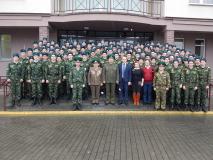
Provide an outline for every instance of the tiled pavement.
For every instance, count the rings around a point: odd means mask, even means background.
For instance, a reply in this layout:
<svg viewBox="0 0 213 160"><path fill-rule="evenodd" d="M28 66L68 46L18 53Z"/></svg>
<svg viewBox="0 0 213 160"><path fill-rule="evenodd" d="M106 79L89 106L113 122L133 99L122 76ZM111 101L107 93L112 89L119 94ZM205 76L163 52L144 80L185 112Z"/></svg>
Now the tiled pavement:
<svg viewBox="0 0 213 160"><path fill-rule="evenodd" d="M186 114L167 114L171 112L157 112L152 114L144 112L133 112L122 113L118 111L112 112L102 112L90 113L90 111L76 112L69 111L66 113L48 114L28 114L25 112L18 112L19 114L10 113L7 115L0 113L0 160L40 160L44 159L51 160L118 160L177 160L213 160L213 142L212 138L213 132L213 118L212 114L192 114L189 112Z"/></svg>

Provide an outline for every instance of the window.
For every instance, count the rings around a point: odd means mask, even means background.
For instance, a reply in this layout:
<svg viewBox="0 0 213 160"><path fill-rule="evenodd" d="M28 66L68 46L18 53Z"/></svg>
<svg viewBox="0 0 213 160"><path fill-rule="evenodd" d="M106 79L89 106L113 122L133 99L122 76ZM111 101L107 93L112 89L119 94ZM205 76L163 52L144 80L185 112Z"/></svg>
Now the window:
<svg viewBox="0 0 213 160"><path fill-rule="evenodd" d="M3 60L7 59L11 59L11 35L7 34L4 34L0 35L0 57L1 61L3 58Z"/></svg>
<svg viewBox="0 0 213 160"><path fill-rule="evenodd" d="M213 0L189 0L189 3L194 4L213 4Z"/></svg>
<svg viewBox="0 0 213 160"><path fill-rule="evenodd" d="M184 38L175 38L174 41L174 46L175 44L177 48L184 49Z"/></svg>
<svg viewBox="0 0 213 160"><path fill-rule="evenodd" d="M196 39L195 42L195 54L196 54L202 57L205 57L205 40L203 39Z"/></svg>

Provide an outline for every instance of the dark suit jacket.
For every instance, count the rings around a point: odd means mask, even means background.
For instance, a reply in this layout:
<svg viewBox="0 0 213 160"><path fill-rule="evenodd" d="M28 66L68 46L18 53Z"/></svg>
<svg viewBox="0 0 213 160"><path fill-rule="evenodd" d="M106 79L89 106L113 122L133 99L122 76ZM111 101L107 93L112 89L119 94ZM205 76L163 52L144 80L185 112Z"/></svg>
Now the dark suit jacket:
<svg viewBox="0 0 213 160"><path fill-rule="evenodd" d="M131 66L130 65L126 63L126 67L124 75L124 81L127 82L131 82ZM119 71L119 82L121 82L122 78L122 63L118 65Z"/></svg>

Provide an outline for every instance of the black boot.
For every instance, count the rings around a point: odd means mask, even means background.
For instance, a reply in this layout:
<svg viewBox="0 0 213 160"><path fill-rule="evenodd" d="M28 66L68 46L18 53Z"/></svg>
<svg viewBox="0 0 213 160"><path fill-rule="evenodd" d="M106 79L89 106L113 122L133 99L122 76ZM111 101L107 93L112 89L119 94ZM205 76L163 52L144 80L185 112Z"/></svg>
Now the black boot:
<svg viewBox="0 0 213 160"><path fill-rule="evenodd" d="M79 105L77 106L80 111L82 111L81 104L77 104Z"/></svg>
<svg viewBox="0 0 213 160"><path fill-rule="evenodd" d="M38 102L41 107L43 104L41 100L41 98L40 99L39 97Z"/></svg>
<svg viewBox="0 0 213 160"><path fill-rule="evenodd" d="M202 104L202 111L207 112L207 109L206 111L205 106L206 105Z"/></svg>
<svg viewBox="0 0 213 160"><path fill-rule="evenodd" d="M73 104L73 110L74 112L77 108L76 104Z"/></svg>
<svg viewBox="0 0 213 160"><path fill-rule="evenodd" d="M85 100L88 100L88 95L89 94L85 93Z"/></svg>
<svg viewBox="0 0 213 160"><path fill-rule="evenodd" d="M171 106L170 110L171 112L174 108L174 105L172 103Z"/></svg>
<svg viewBox="0 0 213 160"><path fill-rule="evenodd" d="M24 99L27 99L29 102L30 98L25 94L24 95Z"/></svg>
<svg viewBox="0 0 213 160"><path fill-rule="evenodd" d="M63 94L61 92L59 98L60 96L60 100L63 100Z"/></svg>
<svg viewBox="0 0 213 160"><path fill-rule="evenodd" d="M200 105L197 105L197 111L196 109L197 112L200 111Z"/></svg>
<svg viewBox="0 0 213 160"><path fill-rule="evenodd" d="M49 104L48 105L54 104L53 103L53 98L50 98L49 100Z"/></svg>
<svg viewBox="0 0 213 160"><path fill-rule="evenodd" d="M33 99L32 95L30 96L28 101L32 100Z"/></svg>
<svg viewBox="0 0 213 160"><path fill-rule="evenodd" d="M36 104L36 100L37 99L33 98L33 101L31 105L32 106Z"/></svg>
<svg viewBox="0 0 213 160"><path fill-rule="evenodd" d="M194 112L193 107L194 106L190 105L190 111L193 112Z"/></svg>
<svg viewBox="0 0 213 160"><path fill-rule="evenodd" d="M189 105L185 104L185 108L184 111L187 111L188 110L188 106Z"/></svg>
<svg viewBox="0 0 213 160"><path fill-rule="evenodd" d="M13 107L15 104L15 100L12 100L10 106L11 107Z"/></svg>
<svg viewBox="0 0 213 160"><path fill-rule="evenodd" d="M67 96L66 101L70 100L70 94L67 94Z"/></svg>
<svg viewBox="0 0 213 160"><path fill-rule="evenodd" d="M53 98L53 102L58 105L59 104L56 99L57 98Z"/></svg>
<svg viewBox="0 0 213 160"><path fill-rule="evenodd" d="M20 101L21 100L17 100L17 105L20 106L21 106Z"/></svg>
<svg viewBox="0 0 213 160"><path fill-rule="evenodd" d="M181 105L177 105L177 111L181 111L180 106Z"/></svg>

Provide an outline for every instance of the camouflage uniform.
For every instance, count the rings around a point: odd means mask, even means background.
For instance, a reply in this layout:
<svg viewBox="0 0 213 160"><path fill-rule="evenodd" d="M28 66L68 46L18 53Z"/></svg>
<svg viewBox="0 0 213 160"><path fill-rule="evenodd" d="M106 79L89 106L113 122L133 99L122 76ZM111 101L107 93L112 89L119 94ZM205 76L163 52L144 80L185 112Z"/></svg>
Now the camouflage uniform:
<svg viewBox="0 0 213 160"><path fill-rule="evenodd" d="M62 95L64 92L63 83L62 78L65 74L64 69L65 71L64 67L65 65L63 61L60 63L59 62L61 74L61 80L60 78L61 82L62 83L58 84L58 92L60 95L60 99L62 99Z"/></svg>
<svg viewBox="0 0 213 160"><path fill-rule="evenodd" d="M44 72L43 76L44 74L44 79L45 81L42 85L42 95L44 96L45 93L48 93L48 84L46 82L46 78L47 80L46 74L45 74L47 69L48 61L41 61L42 64L43 62L43 74Z"/></svg>
<svg viewBox="0 0 213 160"><path fill-rule="evenodd" d="M65 61L64 71L66 78L66 92L69 97L70 95L70 89L69 76L72 69L74 65L74 61L73 60L69 61L71 60L66 60L68 61ZM68 96L68 98L67 101L69 98Z"/></svg>
<svg viewBox="0 0 213 160"><path fill-rule="evenodd" d="M205 68L200 67L197 71L198 71L199 82L198 91L198 105L202 104L203 105L205 106L206 102L206 98L207 92L206 86L210 86L211 82L211 69L208 67L203 67Z"/></svg>
<svg viewBox="0 0 213 160"><path fill-rule="evenodd" d="M115 64L120 65L118 64L122 63L120 58L119 57L116 61L116 59L112 62Z"/></svg>
<svg viewBox="0 0 213 160"><path fill-rule="evenodd" d="M191 69L190 68L183 70L183 76L182 74L183 81L183 85L184 87L185 85L186 89L184 92L184 104L186 105L191 104L189 105L194 105L194 98L195 92L194 88L196 85L197 87L199 83L198 78L198 74L197 69L193 68Z"/></svg>
<svg viewBox="0 0 213 160"><path fill-rule="evenodd" d="M34 62L30 63L29 71L28 80L31 80L32 92L32 97L35 98L39 98L39 100L42 96L42 85L41 81L44 80L43 63L41 62Z"/></svg>
<svg viewBox="0 0 213 160"><path fill-rule="evenodd" d="M53 63L51 60L49 63L48 61L47 67L46 74L45 78L46 76L47 80L49 80L48 88L49 90L49 97L52 98L57 98L58 94L58 80L61 80L62 74L61 75L60 65L56 62Z"/></svg>
<svg viewBox="0 0 213 160"><path fill-rule="evenodd" d="M84 69L86 78L86 82L87 82L87 81L88 75L87 77L90 66L89 60L85 60L87 61L82 61L81 63L81 67ZM87 101L88 97L89 88L87 83L85 84L85 88L84 86L82 93L83 91L83 94L84 100L85 98Z"/></svg>
<svg viewBox="0 0 213 160"><path fill-rule="evenodd" d="M76 67L74 67L70 73L69 77L69 81L70 85L73 85L73 90L72 88L73 95L73 99L72 97L73 103L74 104L81 104L82 102L82 85L85 85L86 83L86 75L84 70L81 66L78 71Z"/></svg>
<svg viewBox="0 0 213 160"><path fill-rule="evenodd" d="M156 73L153 80L153 87L156 88L156 95L155 108L158 109L165 109L166 105L166 88L169 88L170 84L170 77L168 72L164 71L162 74L159 72Z"/></svg>
<svg viewBox="0 0 213 160"><path fill-rule="evenodd" d="M176 67L172 67L170 74L171 86L171 98L170 98L172 106L175 102L175 97L176 99L176 104L179 105L180 105L181 101L181 88L179 87L182 83L182 71L180 67L174 68Z"/></svg>
<svg viewBox="0 0 213 160"><path fill-rule="evenodd" d="M24 77L24 71L23 66L19 61L17 64L13 62L10 62L7 67L6 72L6 78L11 80L10 86L11 92L11 99L14 100L15 100L15 96L16 94L16 99L19 100L21 99L21 84L20 79L23 79Z"/></svg>

